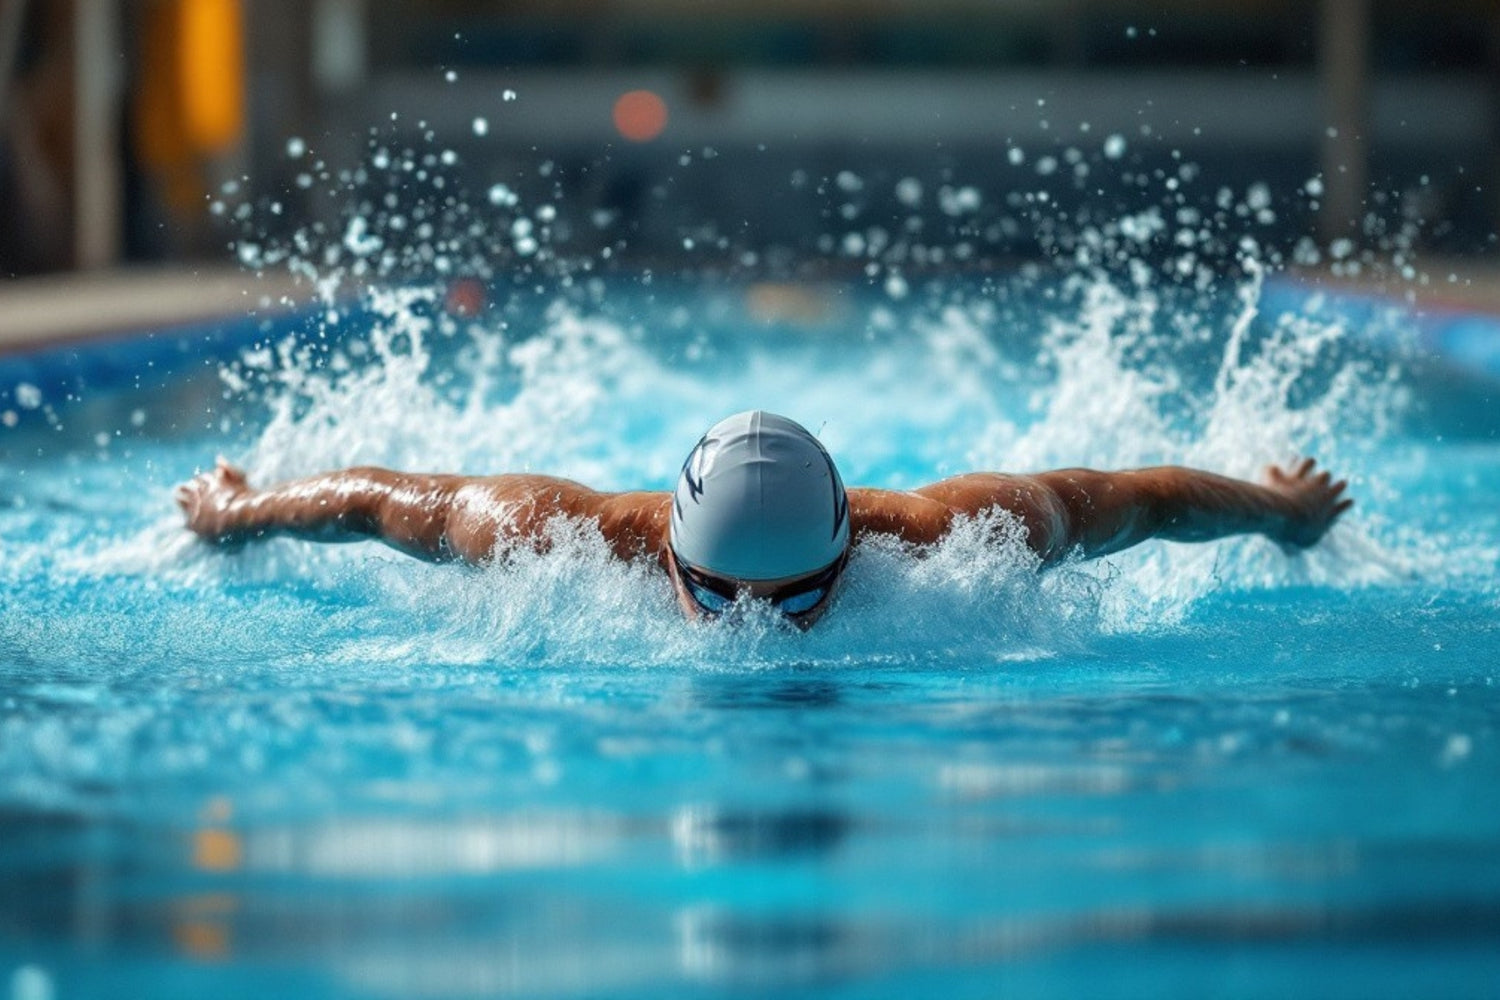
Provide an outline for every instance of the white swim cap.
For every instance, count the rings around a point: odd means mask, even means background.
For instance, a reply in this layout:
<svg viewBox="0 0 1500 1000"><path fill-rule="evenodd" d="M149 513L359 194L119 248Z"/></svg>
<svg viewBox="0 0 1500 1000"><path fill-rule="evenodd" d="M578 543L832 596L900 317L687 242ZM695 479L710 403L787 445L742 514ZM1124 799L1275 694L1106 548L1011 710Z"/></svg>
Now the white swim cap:
<svg viewBox="0 0 1500 1000"><path fill-rule="evenodd" d="M849 543L848 503L844 485L827 451L804 427L784 417L758 410L732 415L710 428L687 458L674 493L670 524L670 544L677 557L694 568L744 581L776 580L816 572L842 557Z"/></svg>

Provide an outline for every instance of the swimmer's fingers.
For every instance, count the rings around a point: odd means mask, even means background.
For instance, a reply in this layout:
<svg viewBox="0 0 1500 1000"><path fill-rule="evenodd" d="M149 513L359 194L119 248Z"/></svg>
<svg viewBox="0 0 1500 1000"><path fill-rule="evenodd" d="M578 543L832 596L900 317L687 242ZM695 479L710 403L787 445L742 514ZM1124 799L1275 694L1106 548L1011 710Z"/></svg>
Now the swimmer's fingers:
<svg viewBox="0 0 1500 1000"><path fill-rule="evenodd" d="M1347 480L1332 481L1330 474L1326 470L1307 482L1314 488L1313 496L1317 497L1328 522L1329 526L1354 505L1354 499L1342 496L1349 485Z"/></svg>
<svg viewBox="0 0 1500 1000"><path fill-rule="evenodd" d="M1325 503L1329 505L1328 521L1330 525L1336 521L1347 511L1355 505L1352 498L1342 496L1348 485L1347 480L1338 480L1325 488Z"/></svg>
<svg viewBox="0 0 1500 1000"><path fill-rule="evenodd" d="M1310 460L1305 460L1297 467L1291 471L1278 464L1271 464L1266 467L1264 475L1268 481L1279 484L1298 478L1302 475L1302 471Z"/></svg>
<svg viewBox="0 0 1500 1000"><path fill-rule="evenodd" d="M221 480L232 485L242 486L247 484L246 474L239 468L230 463L226 458L221 455L216 457L214 474L218 476Z"/></svg>
<svg viewBox="0 0 1500 1000"><path fill-rule="evenodd" d="M1317 543L1336 521L1354 505L1353 499L1344 495L1349 483L1344 479L1335 480L1328 470L1319 470L1313 458L1303 458L1290 470L1274 465L1266 469L1266 481L1268 486L1283 497L1288 505L1288 521L1278 539L1288 551L1309 547Z"/></svg>
<svg viewBox="0 0 1500 1000"><path fill-rule="evenodd" d="M173 498L184 514L187 528L205 538L222 544L226 540L222 536L230 510L237 501L251 492L245 474L220 456L212 469L200 473L174 489Z"/></svg>
<svg viewBox="0 0 1500 1000"><path fill-rule="evenodd" d="M1315 533L1311 536L1309 544L1317 541L1350 509L1354 506L1354 499L1347 497L1339 498L1347 487L1347 481L1341 480L1331 484L1320 483L1321 513L1312 516L1319 523Z"/></svg>
<svg viewBox="0 0 1500 1000"><path fill-rule="evenodd" d="M213 488L213 479L216 472L200 472L191 479L174 487L173 496L177 504L186 512L190 514L200 505L205 494Z"/></svg>
<svg viewBox="0 0 1500 1000"><path fill-rule="evenodd" d="M217 460L214 469L199 473L189 480L176 486L173 491L173 498L185 511L196 501L201 501L205 494L228 488L234 490L245 486L246 482L243 472L228 464L222 457Z"/></svg>
<svg viewBox="0 0 1500 1000"><path fill-rule="evenodd" d="M1336 492L1340 491L1347 485L1345 481L1341 481L1335 486L1331 486L1332 476L1328 470L1320 470L1314 475L1316 459L1309 457L1300 460L1290 472L1278 465L1269 465L1265 471L1265 478L1272 483L1279 485L1301 482L1314 484L1321 487L1330 488Z"/></svg>
<svg viewBox="0 0 1500 1000"><path fill-rule="evenodd" d="M1303 459L1291 472L1277 463L1266 467L1264 474L1265 480L1276 485L1282 485L1305 477L1307 471L1313 467L1314 459Z"/></svg>

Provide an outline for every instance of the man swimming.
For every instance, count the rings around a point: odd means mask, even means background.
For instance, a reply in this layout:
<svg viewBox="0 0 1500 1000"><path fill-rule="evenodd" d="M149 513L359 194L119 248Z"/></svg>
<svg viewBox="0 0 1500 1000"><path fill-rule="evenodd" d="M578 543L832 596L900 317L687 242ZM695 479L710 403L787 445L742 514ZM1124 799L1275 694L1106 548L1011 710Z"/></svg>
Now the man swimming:
<svg viewBox="0 0 1500 1000"><path fill-rule="evenodd" d="M811 626L830 606L853 543L875 535L891 535L918 547L936 544L959 519L998 510L1015 517L1044 567L1073 555L1092 559L1150 540L1205 541L1234 534L1260 533L1292 551L1316 544L1353 501L1342 496L1346 486L1307 458L1290 471L1270 466L1263 486L1181 466L1116 472L1066 469L1030 475L973 472L907 492L864 488L846 490L831 458L815 437L791 419L753 410L720 421L703 436L685 461L674 492L602 493L565 479L529 474L476 477L401 473L377 468L354 468L256 490L241 472L223 461L175 490L189 529L211 543L228 547L280 535L331 543L375 539L418 558L483 565L513 546L546 546L548 522L557 517L591 521L619 559L654 559L666 570L683 611L691 618L716 618L742 597L766 600L802 629Z"/></svg>

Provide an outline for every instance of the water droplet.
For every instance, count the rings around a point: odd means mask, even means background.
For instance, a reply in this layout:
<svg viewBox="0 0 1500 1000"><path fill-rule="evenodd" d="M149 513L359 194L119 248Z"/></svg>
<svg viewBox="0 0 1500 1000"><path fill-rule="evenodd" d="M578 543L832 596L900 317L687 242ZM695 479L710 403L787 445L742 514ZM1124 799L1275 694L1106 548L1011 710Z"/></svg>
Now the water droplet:
<svg viewBox="0 0 1500 1000"><path fill-rule="evenodd" d="M1472 740L1467 734L1455 733L1448 737L1441 756L1441 763L1445 766L1451 766L1468 757L1472 750Z"/></svg>
<svg viewBox="0 0 1500 1000"><path fill-rule="evenodd" d="M515 90L507 88L502 92L502 100L506 102L513 102L517 100L518 96Z"/></svg>
<svg viewBox="0 0 1500 1000"><path fill-rule="evenodd" d="M302 157L306 151L306 143L302 138L293 136L286 141L286 154L289 158L296 159Z"/></svg>
<svg viewBox="0 0 1500 1000"><path fill-rule="evenodd" d="M981 203L981 198L977 188L970 186L955 188L945 186L939 190L939 201L942 211L949 216L956 216L977 211Z"/></svg>
<svg viewBox="0 0 1500 1000"><path fill-rule="evenodd" d="M472 122L472 129L474 134L481 137L486 136L489 131L489 124L487 119L483 117L475 117Z"/></svg>
<svg viewBox="0 0 1500 1000"><path fill-rule="evenodd" d="M34 410L41 406L43 397L40 389L31 383L21 382L16 385L14 391L14 397L18 405L23 409Z"/></svg>

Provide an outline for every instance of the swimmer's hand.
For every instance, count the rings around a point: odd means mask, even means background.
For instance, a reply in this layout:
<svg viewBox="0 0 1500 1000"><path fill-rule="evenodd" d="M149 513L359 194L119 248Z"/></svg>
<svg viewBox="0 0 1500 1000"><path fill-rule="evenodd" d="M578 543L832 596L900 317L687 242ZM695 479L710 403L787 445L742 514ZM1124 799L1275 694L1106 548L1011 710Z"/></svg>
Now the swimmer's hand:
<svg viewBox="0 0 1500 1000"><path fill-rule="evenodd" d="M1333 481L1329 471L1316 471L1315 459L1305 458L1290 473L1279 466L1269 466L1265 473L1265 486L1278 495L1287 508L1281 528L1273 537L1287 550L1307 548L1317 543L1344 512L1354 505L1352 499L1341 497L1348 484L1345 480Z"/></svg>
<svg viewBox="0 0 1500 1000"><path fill-rule="evenodd" d="M213 470L200 474L175 489L174 498L186 517L186 527L205 540L222 547L235 547L244 541L243 533L236 527L234 514L238 504L254 492L248 483L244 472L219 457Z"/></svg>

